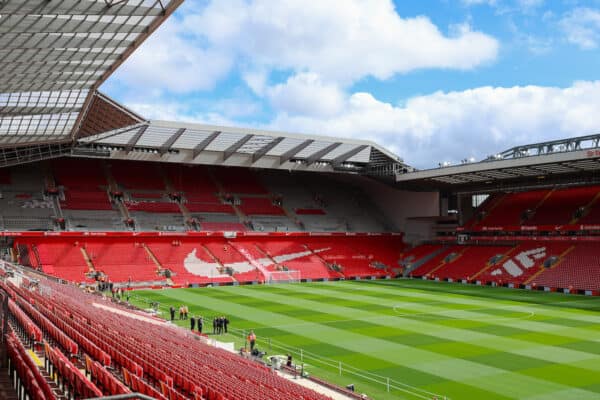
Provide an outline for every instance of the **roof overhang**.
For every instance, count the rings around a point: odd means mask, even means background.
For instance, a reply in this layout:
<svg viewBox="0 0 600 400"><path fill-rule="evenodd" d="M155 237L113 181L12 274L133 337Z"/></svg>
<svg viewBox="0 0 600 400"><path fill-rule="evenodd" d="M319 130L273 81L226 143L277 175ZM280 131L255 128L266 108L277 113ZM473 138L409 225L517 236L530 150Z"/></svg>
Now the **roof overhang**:
<svg viewBox="0 0 600 400"><path fill-rule="evenodd" d="M600 179L600 135L585 136L516 147L480 162L416 171L403 174L397 174L396 181L399 186L408 188L426 190L436 189L454 192L475 192L501 190L531 186L542 186L563 183L590 183Z"/></svg>
<svg viewBox="0 0 600 400"><path fill-rule="evenodd" d="M161 23L181 4L183 0L1 0L0 8L0 147L30 146L34 144L67 142L77 137L84 117L93 100L96 90Z"/></svg>
<svg viewBox="0 0 600 400"><path fill-rule="evenodd" d="M377 175L377 171L389 174L396 169L409 168L396 156L374 143L367 141L242 128L162 121L149 121L78 139L77 148L89 152L96 149L102 157L137 160L261 168L308 171L361 173Z"/></svg>

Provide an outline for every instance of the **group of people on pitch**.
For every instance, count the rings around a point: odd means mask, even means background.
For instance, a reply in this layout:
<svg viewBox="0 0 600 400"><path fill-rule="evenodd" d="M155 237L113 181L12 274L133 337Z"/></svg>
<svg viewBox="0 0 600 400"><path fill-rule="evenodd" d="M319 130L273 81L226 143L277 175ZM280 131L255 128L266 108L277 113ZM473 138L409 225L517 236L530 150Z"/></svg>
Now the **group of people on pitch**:
<svg viewBox="0 0 600 400"><path fill-rule="evenodd" d="M228 333L228 326L229 322L230 322L228 318L224 316L213 317L213 334L219 334Z"/></svg>
<svg viewBox="0 0 600 400"><path fill-rule="evenodd" d="M228 327L230 320L225 316L217 316L213 318L213 334L219 334L228 333ZM204 322L202 316L189 317L190 323L190 327L193 332L197 325L197 328L198 333L203 334L203 328ZM187 306L182 305L179 309L179 320L187 320L189 315L189 311ZM175 318L176 310L172 305L169 310L170 314L170 319L172 323Z"/></svg>
<svg viewBox="0 0 600 400"><path fill-rule="evenodd" d="M188 318L189 311L188 306L182 305L179 308L179 320L187 320ZM175 309L172 305L169 309L170 315L170 320L174 322L175 314Z"/></svg>

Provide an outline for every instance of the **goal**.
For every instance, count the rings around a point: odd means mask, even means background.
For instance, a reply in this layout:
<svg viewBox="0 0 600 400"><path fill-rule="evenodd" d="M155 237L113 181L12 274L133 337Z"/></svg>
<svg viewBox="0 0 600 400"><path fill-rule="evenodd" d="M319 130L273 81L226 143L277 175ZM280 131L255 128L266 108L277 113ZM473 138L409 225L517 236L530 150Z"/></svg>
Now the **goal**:
<svg viewBox="0 0 600 400"><path fill-rule="evenodd" d="M270 271L266 281L267 284L284 283L297 283L301 281L301 274L299 270L289 270L287 271Z"/></svg>

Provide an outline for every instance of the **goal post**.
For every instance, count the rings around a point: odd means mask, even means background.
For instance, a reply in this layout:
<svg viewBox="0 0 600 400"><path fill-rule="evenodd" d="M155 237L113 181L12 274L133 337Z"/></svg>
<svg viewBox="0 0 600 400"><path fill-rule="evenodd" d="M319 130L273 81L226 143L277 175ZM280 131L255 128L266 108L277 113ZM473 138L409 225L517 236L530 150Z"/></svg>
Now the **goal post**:
<svg viewBox="0 0 600 400"><path fill-rule="evenodd" d="M297 283L301 281L301 272L298 270L289 270L287 271L270 271L266 281L267 284L284 283Z"/></svg>

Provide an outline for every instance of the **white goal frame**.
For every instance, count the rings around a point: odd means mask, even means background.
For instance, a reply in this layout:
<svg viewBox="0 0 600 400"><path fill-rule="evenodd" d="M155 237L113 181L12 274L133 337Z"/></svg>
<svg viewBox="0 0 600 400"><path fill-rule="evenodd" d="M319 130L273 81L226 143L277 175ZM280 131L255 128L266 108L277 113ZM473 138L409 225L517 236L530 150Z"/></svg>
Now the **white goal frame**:
<svg viewBox="0 0 600 400"><path fill-rule="evenodd" d="M301 272L298 270L290 270L286 271L269 271L269 276L267 277L266 284L287 283L297 283L301 282Z"/></svg>

